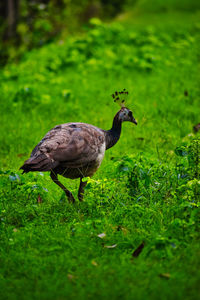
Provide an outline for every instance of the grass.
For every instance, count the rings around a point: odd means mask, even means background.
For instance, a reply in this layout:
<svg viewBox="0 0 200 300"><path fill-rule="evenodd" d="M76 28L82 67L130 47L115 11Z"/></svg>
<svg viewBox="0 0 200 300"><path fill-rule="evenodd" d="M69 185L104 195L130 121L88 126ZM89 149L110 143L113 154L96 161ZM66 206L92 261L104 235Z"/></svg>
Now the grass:
<svg viewBox="0 0 200 300"><path fill-rule="evenodd" d="M199 250L199 133L194 134L192 129L199 121L199 49L200 29L199 14L190 12L171 13L164 16L138 15L132 21L131 14L124 16L120 21L110 24L104 24L94 18L85 33L44 47L26 54L20 64L8 66L1 71L1 127L0 140L1 144L0 203L1 234L0 245L0 287L1 299L111 299L197 299L199 292ZM108 151L100 169L88 183L83 203L69 204L60 190L50 179L48 175L40 173L21 175L18 169L34 147L49 129L58 124L73 121L88 122L105 129L111 127L112 119L118 109L110 96L113 91L126 87L131 95L126 105L132 109L139 126L124 124L121 138L117 145ZM73 193L77 193L78 181L61 179ZM136 251L140 245L145 245L140 253Z"/></svg>

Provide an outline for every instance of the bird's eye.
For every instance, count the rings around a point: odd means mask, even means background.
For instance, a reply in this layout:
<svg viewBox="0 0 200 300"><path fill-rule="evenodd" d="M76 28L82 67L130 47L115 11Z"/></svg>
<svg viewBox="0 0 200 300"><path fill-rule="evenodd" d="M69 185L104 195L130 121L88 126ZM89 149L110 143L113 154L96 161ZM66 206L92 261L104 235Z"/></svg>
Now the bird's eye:
<svg viewBox="0 0 200 300"><path fill-rule="evenodd" d="M130 110L128 114L130 118L131 116L132 118L132 112Z"/></svg>

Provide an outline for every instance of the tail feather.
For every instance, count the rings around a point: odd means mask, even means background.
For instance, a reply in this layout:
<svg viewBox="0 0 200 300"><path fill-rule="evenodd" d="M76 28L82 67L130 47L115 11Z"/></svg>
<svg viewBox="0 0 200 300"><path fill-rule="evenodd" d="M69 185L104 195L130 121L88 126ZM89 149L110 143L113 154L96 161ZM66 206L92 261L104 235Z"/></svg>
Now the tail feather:
<svg viewBox="0 0 200 300"><path fill-rule="evenodd" d="M58 162L53 161L48 157L44 154L41 154L36 157L34 157L34 156L24 162L24 164L19 168L23 170L23 174L32 171L48 171L54 168L58 165Z"/></svg>

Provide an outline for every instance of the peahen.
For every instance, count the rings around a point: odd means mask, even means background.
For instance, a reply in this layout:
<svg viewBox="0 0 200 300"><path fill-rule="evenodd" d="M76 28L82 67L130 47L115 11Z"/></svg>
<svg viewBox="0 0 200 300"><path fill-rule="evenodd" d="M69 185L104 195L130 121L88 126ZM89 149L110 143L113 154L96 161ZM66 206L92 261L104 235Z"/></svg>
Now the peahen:
<svg viewBox="0 0 200 300"><path fill-rule="evenodd" d="M124 106L124 98L128 93L125 89L120 92L115 92L112 96L115 102L119 102L121 108L114 117L112 127L110 130L103 130L90 124L82 123L67 123L55 126L54 128L50 130L33 150L29 159L24 162L20 169L25 173L36 171L50 171L51 179L59 186L63 189L69 201L75 202L75 200L72 194L58 179L58 174L71 179L80 178L80 184L78 194L79 201L83 201L84 188L87 182L82 181L83 177L92 176L98 169L103 159L106 150L110 148L116 144L120 137L121 132L122 122L127 121L137 124L136 120L134 118L131 110Z"/></svg>

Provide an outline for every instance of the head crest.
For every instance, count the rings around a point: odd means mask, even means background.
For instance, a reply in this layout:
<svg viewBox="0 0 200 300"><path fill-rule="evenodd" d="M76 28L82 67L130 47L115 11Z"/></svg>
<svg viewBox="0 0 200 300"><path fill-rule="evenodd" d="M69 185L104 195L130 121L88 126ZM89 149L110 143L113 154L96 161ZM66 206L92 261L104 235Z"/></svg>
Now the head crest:
<svg viewBox="0 0 200 300"><path fill-rule="evenodd" d="M125 90L127 89L123 89L122 91L117 92L117 91L113 94L112 95L113 100L114 98L114 102L118 103L120 106L121 107L125 107L125 103L128 96L128 91Z"/></svg>

